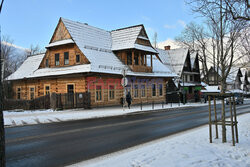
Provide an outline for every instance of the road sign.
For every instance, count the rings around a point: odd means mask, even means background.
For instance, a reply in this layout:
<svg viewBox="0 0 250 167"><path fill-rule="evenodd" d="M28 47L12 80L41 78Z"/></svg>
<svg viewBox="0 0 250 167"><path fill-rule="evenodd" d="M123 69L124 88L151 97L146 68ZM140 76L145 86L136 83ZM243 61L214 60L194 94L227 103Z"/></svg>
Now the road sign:
<svg viewBox="0 0 250 167"><path fill-rule="evenodd" d="M127 86L128 82L128 80L125 76L123 79L122 77L121 84L123 87Z"/></svg>

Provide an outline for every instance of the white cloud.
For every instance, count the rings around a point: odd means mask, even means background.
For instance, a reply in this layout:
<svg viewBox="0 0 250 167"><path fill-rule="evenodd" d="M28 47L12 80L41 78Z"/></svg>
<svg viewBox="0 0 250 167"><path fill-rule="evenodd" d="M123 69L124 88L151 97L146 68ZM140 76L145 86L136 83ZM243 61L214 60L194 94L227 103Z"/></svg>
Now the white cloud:
<svg viewBox="0 0 250 167"><path fill-rule="evenodd" d="M169 29L175 29L177 27L174 25L170 25L166 24L165 23L164 28Z"/></svg>
<svg viewBox="0 0 250 167"><path fill-rule="evenodd" d="M179 22L177 23L183 27L186 27L186 25L185 21L181 20L176 21Z"/></svg>

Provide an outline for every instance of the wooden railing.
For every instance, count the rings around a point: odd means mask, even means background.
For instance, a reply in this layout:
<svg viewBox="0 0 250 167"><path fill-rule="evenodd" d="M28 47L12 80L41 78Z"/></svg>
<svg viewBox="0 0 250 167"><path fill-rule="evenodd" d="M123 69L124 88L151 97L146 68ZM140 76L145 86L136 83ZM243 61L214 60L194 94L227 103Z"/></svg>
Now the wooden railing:
<svg viewBox="0 0 250 167"><path fill-rule="evenodd" d="M152 73L152 67L137 65L130 65L131 70L135 72L141 72Z"/></svg>

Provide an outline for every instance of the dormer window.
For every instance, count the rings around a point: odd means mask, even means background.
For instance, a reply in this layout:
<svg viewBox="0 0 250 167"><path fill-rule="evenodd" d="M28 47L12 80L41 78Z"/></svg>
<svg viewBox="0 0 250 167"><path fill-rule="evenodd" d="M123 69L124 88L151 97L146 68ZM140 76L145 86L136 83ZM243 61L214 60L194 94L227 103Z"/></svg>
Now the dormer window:
<svg viewBox="0 0 250 167"><path fill-rule="evenodd" d="M69 63L69 52L64 52L64 65L68 65Z"/></svg>
<svg viewBox="0 0 250 167"><path fill-rule="evenodd" d="M55 66L59 66L60 62L59 64L59 58L60 54L58 53L56 54L55 55Z"/></svg>
<svg viewBox="0 0 250 167"><path fill-rule="evenodd" d="M76 63L80 63L80 55L78 55L80 54L76 55Z"/></svg>
<svg viewBox="0 0 250 167"><path fill-rule="evenodd" d="M47 58L45 61L45 67L49 67L49 62Z"/></svg>

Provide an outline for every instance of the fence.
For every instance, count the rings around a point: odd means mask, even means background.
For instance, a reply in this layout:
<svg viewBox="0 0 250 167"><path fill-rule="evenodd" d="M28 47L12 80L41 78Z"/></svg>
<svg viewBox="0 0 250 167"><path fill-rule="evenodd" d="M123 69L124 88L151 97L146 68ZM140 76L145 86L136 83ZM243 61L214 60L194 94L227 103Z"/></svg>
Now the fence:
<svg viewBox="0 0 250 167"><path fill-rule="evenodd" d="M179 103L180 101L180 96L178 92L168 92L166 95L166 103Z"/></svg>
<svg viewBox="0 0 250 167"><path fill-rule="evenodd" d="M47 109L51 108L54 109L63 109L82 108L91 108L90 93L73 93L59 94L53 93L50 95L42 96L32 100L25 100L5 99L4 102L4 110L24 109L25 110L43 109Z"/></svg>
<svg viewBox="0 0 250 167"><path fill-rule="evenodd" d="M8 99L4 99L4 110L8 110L21 109L27 110L42 109L49 109L50 107L50 96L48 95L31 100L20 100Z"/></svg>
<svg viewBox="0 0 250 167"><path fill-rule="evenodd" d="M85 92L83 93L74 93L60 94L56 94L55 99L56 97L56 103L55 107L59 109L63 109L78 108L83 108L87 109L91 107L91 103L90 94L89 92Z"/></svg>

